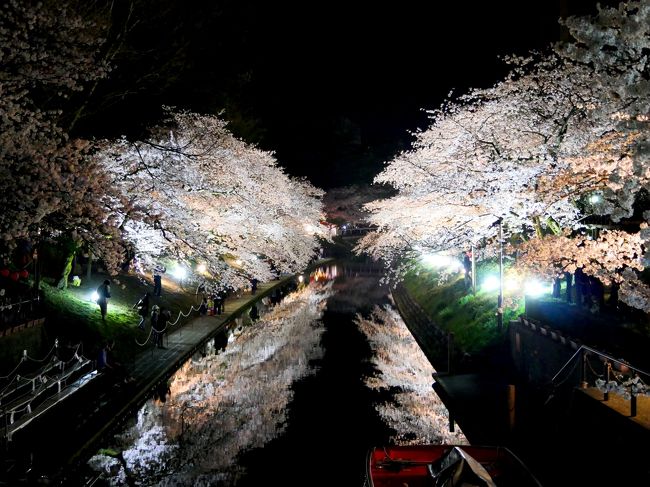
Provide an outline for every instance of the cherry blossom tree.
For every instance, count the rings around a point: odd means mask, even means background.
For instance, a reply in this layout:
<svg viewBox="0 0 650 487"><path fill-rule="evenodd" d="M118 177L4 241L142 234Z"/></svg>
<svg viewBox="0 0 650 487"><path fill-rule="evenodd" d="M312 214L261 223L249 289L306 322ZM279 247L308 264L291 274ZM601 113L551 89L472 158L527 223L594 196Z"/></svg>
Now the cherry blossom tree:
<svg viewBox="0 0 650 487"><path fill-rule="evenodd" d="M363 210L363 206L368 202L383 198L390 196L392 192L390 188L376 185L372 186L350 185L352 186L339 187L328 190L323 200L326 214L329 221L335 223L365 223L368 216L367 212Z"/></svg>
<svg viewBox="0 0 650 487"><path fill-rule="evenodd" d="M596 17L572 18L564 22L574 39L571 44L555 46L554 52L525 59L512 58L513 69L508 78L488 89L475 90L431 112L431 126L417 136L413 149L396 157L374 181L395 186L398 196L367 205L379 230L363 239L357 248L396 266L401 273L408 268L408 258L426 250L455 251L474 244L495 242L497 220L501 222L509 239L523 242L528 266L537 259L557 271L572 271L577 267L608 282L621 282L622 297L633 290L636 298L629 297L628 303L645 309L638 298L649 294L641 280L628 281L643 267L641 240L650 236L644 226L640 233L606 233L593 245L563 229L580 230L589 214L609 215L614 223L631 216L640 191L648 189L648 132L650 93L647 53L650 36L650 3L646 0L621 5L618 9L600 9ZM596 246L608 254L608 263L588 264ZM569 246L563 238L571 241L573 258L562 260L554 245Z"/></svg>
<svg viewBox="0 0 650 487"><path fill-rule="evenodd" d="M225 122L216 117L184 113L174 113L167 127L156 130L148 140L132 142L125 139L107 144L101 155L102 164L112 176L112 185L129 201L130 207L139 209L146 217L133 219L127 212L121 215L125 238L133 244L141 261L149 263L162 256L174 256L183 260L205 262L221 283L242 287L253 277L263 281L274 278L274 272L291 272L303 268L315 255L323 217L321 201L322 192L305 181L288 177L278 166L272 154L260 150L237 139L227 130Z"/></svg>
<svg viewBox="0 0 650 487"><path fill-rule="evenodd" d="M65 236L76 243L70 248L87 245L104 258L108 266L114 269L121 258L118 235L110 210L106 207L109 182L104 172L92 158L94 148L90 142L71 138L61 126L72 96L83 90L85 85L106 75L108 67L97 59L101 40L97 35L102 29L92 22L79 16L68 2L21 2L10 0L2 4L0 18L0 196L3 210L0 219L0 244L5 260L20 240L35 241L46 238ZM120 199L114 198L114 206Z"/></svg>

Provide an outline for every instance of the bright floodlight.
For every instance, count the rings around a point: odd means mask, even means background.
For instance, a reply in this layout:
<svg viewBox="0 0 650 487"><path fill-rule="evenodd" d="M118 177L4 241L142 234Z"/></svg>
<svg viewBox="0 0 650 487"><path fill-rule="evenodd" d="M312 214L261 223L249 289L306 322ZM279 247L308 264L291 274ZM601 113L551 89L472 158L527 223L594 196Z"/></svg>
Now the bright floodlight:
<svg viewBox="0 0 650 487"><path fill-rule="evenodd" d="M525 294L529 296L536 297L548 292L548 287L541 282L537 280L533 280L525 282L524 289Z"/></svg>
<svg viewBox="0 0 650 487"><path fill-rule="evenodd" d="M595 193L596 194L592 194L589 198L589 202L592 204L595 204L600 202L602 199L600 195Z"/></svg>
<svg viewBox="0 0 650 487"><path fill-rule="evenodd" d="M497 290L498 289L500 284L499 277L494 275L490 275L485 278L481 285L481 289L488 292Z"/></svg>
<svg viewBox="0 0 650 487"><path fill-rule="evenodd" d="M422 261L426 264L432 267L437 268L445 268L450 271L459 271L463 269L463 265L459 260L452 257L448 255L440 254L433 254L423 253L422 256Z"/></svg>
<svg viewBox="0 0 650 487"><path fill-rule="evenodd" d="M203 264L199 264L196 269L198 271L196 272L202 273L206 272L207 267L206 266L206 265L202 263Z"/></svg>
<svg viewBox="0 0 650 487"><path fill-rule="evenodd" d="M515 291L519 288L520 284L519 279L518 279L514 277L506 277L505 280L504 286L505 290L510 291ZM498 288L498 284L497 282L497 286Z"/></svg>
<svg viewBox="0 0 650 487"><path fill-rule="evenodd" d="M92 302L96 302L98 300L99 296L97 292L95 291L93 291L90 297L90 299Z"/></svg>
<svg viewBox="0 0 650 487"><path fill-rule="evenodd" d="M173 270L172 275L178 279L182 279L186 277L187 273L187 271L184 267L180 266L178 266Z"/></svg>
<svg viewBox="0 0 650 487"><path fill-rule="evenodd" d="M298 279L300 283L303 283L304 279L303 275L299 275L301 276L298 276Z"/></svg>

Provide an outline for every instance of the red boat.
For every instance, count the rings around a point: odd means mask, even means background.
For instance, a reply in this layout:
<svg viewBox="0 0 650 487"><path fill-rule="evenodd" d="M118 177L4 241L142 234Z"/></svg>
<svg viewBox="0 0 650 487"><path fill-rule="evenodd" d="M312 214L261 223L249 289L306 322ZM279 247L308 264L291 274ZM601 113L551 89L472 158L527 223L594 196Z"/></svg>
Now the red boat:
<svg viewBox="0 0 650 487"><path fill-rule="evenodd" d="M463 445L414 445L406 446L374 447L368 456L366 484L372 487L540 487L541 485L521 461L508 448L498 447L487 447Z"/></svg>

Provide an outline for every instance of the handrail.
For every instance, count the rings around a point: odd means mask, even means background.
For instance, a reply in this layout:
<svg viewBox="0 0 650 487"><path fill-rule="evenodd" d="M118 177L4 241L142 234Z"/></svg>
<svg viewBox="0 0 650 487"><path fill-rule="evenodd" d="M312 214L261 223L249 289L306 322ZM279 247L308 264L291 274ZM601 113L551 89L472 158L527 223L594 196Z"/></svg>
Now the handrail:
<svg viewBox="0 0 650 487"><path fill-rule="evenodd" d="M553 384L558 376L563 372L565 368L567 368L570 363L579 355L581 351L584 346L580 346L578 349L571 357L561 368L553 377L551 380L551 384Z"/></svg>
<svg viewBox="0 0 650 487"><path fill-rule="evenodd" d="M626 362L615 358L605 353L599 351L591 347L585 345L581 345L578 349L572 356L551 380L552 384L555 380L574 359L579 355L581 351L585 350L595 354L604 358L610 361L615 362L628 368L633 370L637 373L650 377L650 373L643 371L643 370L633 366Z"/></svg>

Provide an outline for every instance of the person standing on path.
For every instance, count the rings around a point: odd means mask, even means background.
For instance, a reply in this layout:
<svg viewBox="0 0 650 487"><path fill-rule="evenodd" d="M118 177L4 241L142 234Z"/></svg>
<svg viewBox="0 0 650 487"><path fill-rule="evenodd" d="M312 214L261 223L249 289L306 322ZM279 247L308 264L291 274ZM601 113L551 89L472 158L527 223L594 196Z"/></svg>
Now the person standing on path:
<svg viewBox="0 0 650 487"><path fill-rule="evenodd" d="M208 301L207 297L203 297L201 304L199 307L198 311L200 315L204 316L207 315L208 311Z"/></svg>
<svg viewBox="0 0 650 487"><path fill-rule="evenodd" d="M154 296L159 297L161 296L162 286L162 275L167 269L163 266L155 265L153 272L153 277L154 287L153 292Z"/></svg>
<svg viewBox="0 0 650 487"><path fill-rule="evenodd" d="M134 305L134 308L137 308L139 316L141 317L138 326L141 330L145 330L145 320L149 313L150 297L150 293L146 292L144 296Z"/></svg>
<svg viewBox="0 0 650 487"><path fill-rule="evenodd" d="M171 319L171 312L163 307L162 306L158 320L158 325L157 323L158 331L156 334L156 344L157 348L164 349L163 340L164 334L167 328L168 324Z"/></svg>
<svg viewBox="0 0 650 487"><path fill-rule="evenodd" d="M111 296L110 291L110 280L106 279L97 289L98 298L97 299L97 304L99 305L101 314L102 321L105 322L105 318L107 313L107 306L108 300Z"/></svg>
<svg viewBox="0 0 650 487"><path fill-rule="evenodd" d="M215 292L214 299L214 311L215 315L221 315L224 310L224 301L225 297L224 292L223 290L218 290Z"/></svg>
<svg viewBox="0 0 650 487"><path fill-rule="evenodd" d="M160 319L160 309L158 305L153 305L150 320L152 330L154 345L157 346L161 342L161 338L162 332L161 334Z"/></svg>

